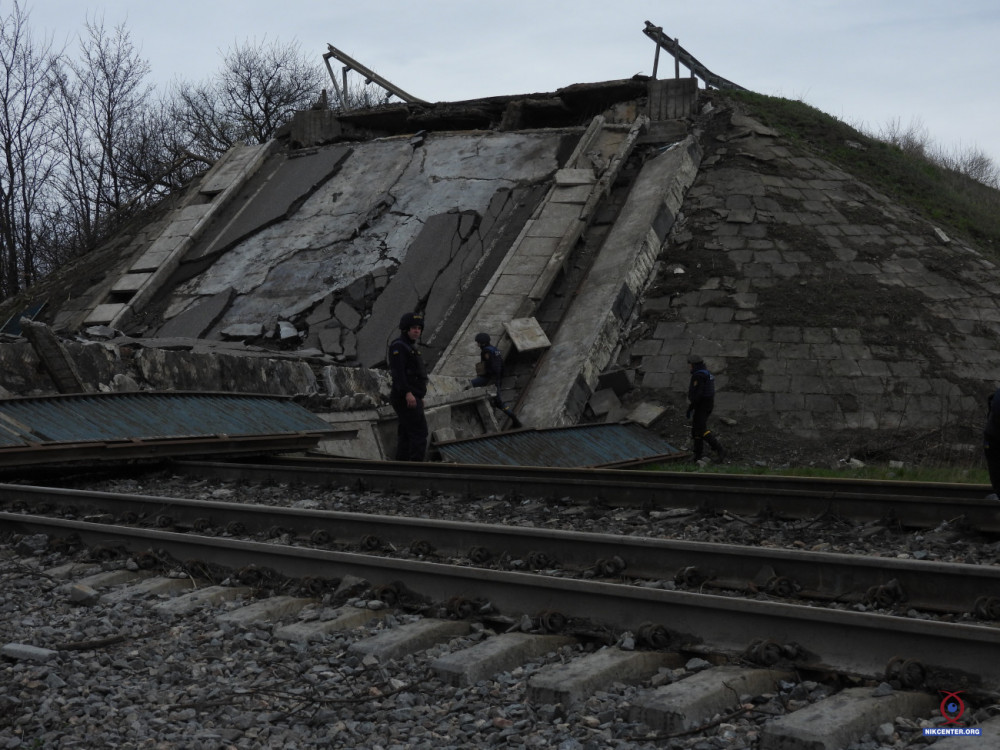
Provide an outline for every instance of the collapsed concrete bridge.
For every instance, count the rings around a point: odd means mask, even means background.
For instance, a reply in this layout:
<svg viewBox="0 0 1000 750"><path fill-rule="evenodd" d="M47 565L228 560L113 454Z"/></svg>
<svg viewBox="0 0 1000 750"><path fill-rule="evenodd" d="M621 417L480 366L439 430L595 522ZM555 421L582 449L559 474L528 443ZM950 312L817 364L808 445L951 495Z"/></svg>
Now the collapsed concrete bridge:
<svg viewBox="0 0 1000 750"><path fill-rule="evenodd" d="M702 353L719 376L718 412L759 437L762 427L804 439L838 431L934 429L949 415L972 413L996 369L1000 311L994 299L1000 279L992 262L831 165L792 148L775 133L687 79L656 80L638 77L534 95L431 105L413 102L348 113L301 111L280 137L264 145L235 147L199 179L103 247L6 306L11 334L24 311L57 332L85 390L182 389L297 395L339 431L325 449L343 455L390 456L394 429L385 401L384 351L402 311L424 310L426 357L433 367L428 417L437 440L475 436L502 427L480 390L464 390L478 356L472 337L483 330L499 341L510 365L503 393L527 425L540 428L629 418L683 442L682 404L689 352ZM36 374L53 359L12 334L0 348L0 385L18 396L57 390L55 378ZM844 315L838 289L896 299L925 337L893 339L886 330L900 321ZM780 302L806 298L830 310L809 320ZM940 373L937 363L962 364L963 372Z"/></svg>

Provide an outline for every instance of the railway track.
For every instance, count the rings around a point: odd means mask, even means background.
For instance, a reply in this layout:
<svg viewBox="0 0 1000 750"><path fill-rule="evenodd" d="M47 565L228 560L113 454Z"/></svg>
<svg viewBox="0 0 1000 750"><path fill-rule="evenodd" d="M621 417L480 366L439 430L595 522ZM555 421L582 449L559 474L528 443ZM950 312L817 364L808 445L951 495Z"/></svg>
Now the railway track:
<svg viewBox="0 0 1000 750"><path fill-rule="evenodd" d="M11 485L0 488L5 505L67 509L91 521L16 512L0 512L0 525L23 532L82 540L91 546L140 553L153 549L172 558L235 569L264 568L294 579L333 580L353 576L451 604L457 612L472 613L488 602L490 609L517 615L547 613L556 621L590 620L605 628L638 631L652 623L661 643L696 645L731 654L757 653L758 660L772 664L792 653L799 669L832 669L867 675L881 674L901 660L912 665L911 687L923 682L976 683L988 689L1000 689L1000 661L984 665L983 654L1000 648L1000 630L990 625L909 618L820 606L820 602L909 608L992 617L1000 607L989 593L998 590L1000 568L768 549L428 520ZM687 590L666 590L657 583L666 579ZM486 565L492 559L506 560L506 568ZM255 534L270 541L231 538ZM389 555L388 550L404 550L408 556Z"/></svg>
<svg viewBox="0 0 1000 750"><path fill-rule="evenodd" d="M611 682L633 684L614 720L665 737L711 726L740 683L746 696L818 684L836 685L810 709L843 700L835 726L826 726L830 749L895 720L909 731L935 720L936 691L958 691L983 705L1000 693L1000 632L995 625L998 567L777 549L445 520L8 484L0 486L0 529L7 538L43 533L55 544L84 544L110 568L124 563L173 567L174 574L163 584L143 570L136 597L174 589L180 572L202 592L217 588L198 574L229 570L225 596L252 596L236 613L268 607L275 633L296 631L308 623L286 623L296 610L328 599L339 582L364 580L386 611L420 612L420 619L395 631L414 650L379 650L379 626L352 649L388 660L428 648L427 631L435 630L455 651L423 663L440 681L493 683L496 671L547 661L552 674L533 676L527 683L528 702L578 704ZM696 508L727 516L738 512L812 519L843 518L854 508L859 518L923 527L991 513L978 488L769 481L727 477L708 482L703 475L646 476L642 473L560 471L555 478L534 470L485 473L439 467L360 466L350 461L332 471L311 461L281 466L187 462L171 466L172 472L242 484L263 482L294 498L299 487L372 488L431 497L446 490L468 498L503 491L509 495L543 494L565 510L567 497L578 497L582 508L630 507L682 517ZM786 708L782 717L758 717L760 747L807 748L814 729L794 729L794 720L815 727L819 718ZM462 635L475 620L502 632L471 649ZM899 704L873 700L869 686L882 679L897 687ZM684 668L698 655L717 666L697 675ZM678 690L648 681L665 670L674 672ZM695 706L690 698L707 690L717 701ZM602 679L600 655L616 664ZM618 648L634 639L639 651Z"/></svg>
<svg viewBox="0 0 1000 750"><path fill-rule="evenodd" d="M751 515L767 513L790 519L812 519L824 516L839 516L861 522L883 520L911 528L929 528L959 519L981 532L1000 535L1000 505L985 498L991 489L984 485L745 475L731 475L601 469L577 469L363 461L347 459L290 458L261 463L178 461L172 469L186 475L232 481L272 482L394 491L433 491L478 497L492 493L590 502L602 506L654 509L686 507Z"/></svg>
<svg viewBox="0 0 1000 750"><path fill-rule="evenodd" d="M390 555L398 551L420 559L460 561L478 567L553 569L559 574L594 579L657 581L669 580L689 591L764 593L779 600L821 603L864 604L885 610L900 608L938 614L969 615L982 620L1000 620L1000 571L998 567L649 538L344 512L298 509L263 505L17 485L0 485L1 508L24 510L47 508L98 522L192 531L212 536L284 537L319 548Z"/></svg>

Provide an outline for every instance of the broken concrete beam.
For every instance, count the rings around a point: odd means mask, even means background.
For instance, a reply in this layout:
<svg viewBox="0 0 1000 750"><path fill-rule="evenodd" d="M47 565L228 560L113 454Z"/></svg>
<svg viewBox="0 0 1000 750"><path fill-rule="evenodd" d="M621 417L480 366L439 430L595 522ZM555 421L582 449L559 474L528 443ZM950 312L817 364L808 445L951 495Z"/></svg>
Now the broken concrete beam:
<svg viewBox="0 0 1000 750"><path fill-rule="evenodd" d="M86 388L74 361L64 346L47 325L25 318L21 321L23 335L31 344L60 393L83 393L94 390Z"/></svg>

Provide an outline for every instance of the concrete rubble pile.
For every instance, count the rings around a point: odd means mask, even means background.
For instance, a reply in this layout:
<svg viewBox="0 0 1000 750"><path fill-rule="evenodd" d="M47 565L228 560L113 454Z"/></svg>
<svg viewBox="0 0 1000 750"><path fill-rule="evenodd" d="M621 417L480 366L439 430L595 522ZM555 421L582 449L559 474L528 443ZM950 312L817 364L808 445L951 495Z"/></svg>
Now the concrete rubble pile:
<svg viewBox="0 0 1000 750"><path fill-rule="evenodd" d="M637 78L571 86L554 93L439 104L397 104L360 112L304 111L273 142L236 146L182 192L166 199L110 242L1 307L0 385L13 396L64 392L76 379L83 391L146 389L249 392L295 396L334 425L342 437L323 446L334 454L378 458L391 455L395 425L387 401L386 349L402 312L421 310L427 322L422 350L431 372L428 417L436 441L495 433L506 426L484 389L466 389L478 361L475 333L488 332L507 362L501 395L529 428L563 427L584 422L633 420L684 442L683 401L691 352L706 357L719 383L716 411L746 430L745 453L762 434L782 434L796 440L855 430L932 429L949 415L970 413L995 375L1000 275L990 261L827 163L797 150L718 93L699 90L697 80ZM862 321L835 298L823 303L815 323L783 303L824 299L840 287L896 304L921 337L892 338L893 311ZM22 315L50 331L21 329ZM970 268L945 275L946 264Z"/></svg>

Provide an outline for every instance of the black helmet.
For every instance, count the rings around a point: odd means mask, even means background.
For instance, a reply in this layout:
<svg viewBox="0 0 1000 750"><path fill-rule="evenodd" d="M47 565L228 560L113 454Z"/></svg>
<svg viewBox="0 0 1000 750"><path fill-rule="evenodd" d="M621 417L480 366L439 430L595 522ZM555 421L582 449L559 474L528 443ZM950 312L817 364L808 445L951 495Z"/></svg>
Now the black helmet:
<svg viewBox="0 0 1000 750"><path fill-rule="evenodd" d="M699 364L703 362L703 358L701 356L692 354L687 358L688 364Z"/></svg>
<svg viewBox="0 0 1000 750"><path fill-rule="evenodd" d="M491 340L489 334L482 332L476 334L475 341L478 345L483 346L489 345Z"/></svg>
<svg viewBox="0 0 1000 750"><path fill-rule="evenodd" d="M411 312L403 315L400 320L399 327L401 331L407 331L412 327L417 326L423 329L424 327L424 319L422 314L417 312Z"/></svg>

